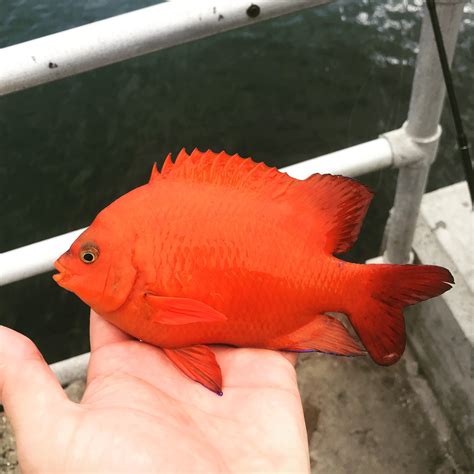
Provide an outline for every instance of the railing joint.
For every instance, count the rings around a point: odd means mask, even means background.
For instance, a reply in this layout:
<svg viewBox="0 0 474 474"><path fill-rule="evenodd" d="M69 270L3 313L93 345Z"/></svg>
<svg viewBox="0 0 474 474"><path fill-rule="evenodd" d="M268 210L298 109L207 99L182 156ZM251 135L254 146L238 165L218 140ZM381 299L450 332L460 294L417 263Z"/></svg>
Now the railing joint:
<svg viewBox="0 0 474 474"><path fill-rule="evenodd" d="M401 128L384 133L379 137L387 139L392 150L393 158L393 167L398 168L408 167L413 168L417 168L431 165L435 158L439 142L442 132L442 127L438 125L435 133L429 137L415 137L409 134L407 130L407 122L405 122Z"/></svg>

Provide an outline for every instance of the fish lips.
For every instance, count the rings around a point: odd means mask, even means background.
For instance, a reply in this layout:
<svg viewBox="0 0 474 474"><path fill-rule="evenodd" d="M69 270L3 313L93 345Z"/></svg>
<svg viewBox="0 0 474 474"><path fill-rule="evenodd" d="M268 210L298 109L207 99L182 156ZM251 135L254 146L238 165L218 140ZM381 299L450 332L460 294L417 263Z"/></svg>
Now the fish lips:
<svg viewBox="0 0 474 474"><path fill-rule="evenodd" d="M65 285L69 279L70 275L65 266L60 262L61 258L60 258L54 262L54 267L60 272L58 273L53 275L52 277L59 286L66 287Z"/></svg>

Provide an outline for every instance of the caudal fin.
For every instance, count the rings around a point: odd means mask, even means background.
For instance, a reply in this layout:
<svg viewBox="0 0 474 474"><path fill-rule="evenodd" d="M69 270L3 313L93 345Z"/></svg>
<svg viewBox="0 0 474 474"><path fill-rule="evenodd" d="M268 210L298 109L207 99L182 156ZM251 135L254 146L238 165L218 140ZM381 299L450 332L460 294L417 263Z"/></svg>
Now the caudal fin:
<svg viewBox="0 0 474 474"><path fill-rule="evenodd" d="M381 365L390 365L396 362L402 355L405 348L405 328L403 312L404 307L439 295L450 289L454 280L450 272L444 268L436 266L414 265L392 265L379 264L361 266L361 271L365 271L357 285L359 293L354 305L349 310L349 318L364 345L374 361Z"/></svg>

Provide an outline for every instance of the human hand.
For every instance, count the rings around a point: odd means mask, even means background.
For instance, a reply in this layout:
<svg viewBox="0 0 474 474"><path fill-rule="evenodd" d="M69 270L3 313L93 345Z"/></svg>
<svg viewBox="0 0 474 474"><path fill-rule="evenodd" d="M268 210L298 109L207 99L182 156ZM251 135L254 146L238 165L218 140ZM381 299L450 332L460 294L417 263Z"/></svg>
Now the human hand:
<svg viewBox="0 0 474 474"><path fill-rule="evenodd" d="M213 348L223 373L223 396L219 397L186 377L169 361L160 349L133 339L91 312L91 356L85 393L80 405L69 401L61 387L34 344L24 336L4 327L0 327L0 400L15 430L19 463L23 472L174 472L309 472L309 459L304 418L293 365L294 356L266 350L225 348Z"/></svg>

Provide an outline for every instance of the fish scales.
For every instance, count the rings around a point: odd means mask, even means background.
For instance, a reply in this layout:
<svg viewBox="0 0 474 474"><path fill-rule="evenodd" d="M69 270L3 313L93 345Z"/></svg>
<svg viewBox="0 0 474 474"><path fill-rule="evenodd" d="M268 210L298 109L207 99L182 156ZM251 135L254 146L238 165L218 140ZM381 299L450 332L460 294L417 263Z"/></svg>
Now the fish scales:
<svg viewBox="0 0 474 474"><path fill-rule="evenodd" d="M283 317L278 318L279 306L285 308L289 303L294 307L300 304L302 311L306 310L304 292L296 293L292 300L278 301L270 290L277 284L268 280L269 272L277 273L281 281L303 288L307 282L302 277L305 264L311 260L311 255L303 253L298 259L297 239L284 246L275 244L282 241L278 227L262 210L268 203L257 203L252 195L250 201L243 193L238 191L218 201L215 196L220 189L209 189L204 186L191 186L186 193L181 193L176 201L169 201L169 210L164 214L166 218L156 226L160 231L146 236L156 248L156 241L161 241L163 247L168 239L172 244L167 250L158 252L159 257L155 264L155 273L161 268L168 268L150 289L160 294L170 294L195 298L205 302L228 315L232 323L233 335L229 337L227 328L224 332L219 324L204 324L199 342L226 342L238 344L263 344L262 335L268 334L269 338L274 335L298 327L299 323ZM178 341L178 345L187 344L186 328L177 327L161 331L159 339L153 341L163 347L169 346L168 340ZM212 235L214 242L224 242L223 252L228 258L219 261L220 265L213 265L209 249L215 247L207 236ZM221 216L228 216L226 209L231 202L240 204L234 207L234 214L238 219L239 225L229 227ZM161 202L174 192L164 182L151 199ZM248 237L255 234L257 226L264 228L267 239L257 242L253 241ZM248 207L260 207L257 222L249 216ZM187 228L199 226L200 235L191 237ZM181 281L187 277L187 287L173 285L177 278ZM242 306L241 297L246 297L248 310ZM281 262L281 268L275 268L274 262ZM192 267L186 268L185 262L192 262ZM292 280L286 275L296 275ZM290 260L284 255L293 255ZM232 295L240 296L232 300Z"/></svg>
<svg viewBox="0 0 474 474"><path fill-rule="evenodd" d="M298 181L277 170L238 156L194 150L190 155L182 150L173 164L169 154L160 172L154 166L149 183L126 194L101 211L91 225L54 264L60 273L54 276L59 285L74 292L104 318L128 334L162 348L173 363L189 377L217 393L222 394L222 374L209 344L227 344L242 347L257 347L277 350L314 351L349 356L368 354L379 364L390 365L399 359L405 348L404 307L440 294L449 289L453 279L449 272L441 267L416 265L359 265L341 261L336 255L347 251L355 242L372 196L369 189L349 178L316 174L303 181ZM361 340L355 339L343 324L325 313L344 312Z"/></svg>

